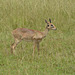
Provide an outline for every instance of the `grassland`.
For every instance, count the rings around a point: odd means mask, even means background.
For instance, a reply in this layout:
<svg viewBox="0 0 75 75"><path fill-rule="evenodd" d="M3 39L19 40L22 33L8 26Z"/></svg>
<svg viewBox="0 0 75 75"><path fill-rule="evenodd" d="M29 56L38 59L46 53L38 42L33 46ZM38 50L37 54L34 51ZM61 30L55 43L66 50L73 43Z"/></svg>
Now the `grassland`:
<svg viewBox="0 0 75 75"><path fill-rule="evenodd" d="M75 75L75 0L0 0L0 75ZM48 35L40 44L40 55L38 55L37 50L37 48L35 52L35 56L33 59L32 54L32 50L33 52L32 45L34 44L27 42L23 41L17 46L16 51L17 54L16 55L12 55L10 52L10 46L14 41L13 37L11 33L13 29L22 27L32 29L43 31L44 30L46 25L45 20L46 19L48 20L50 17L52 20L52 21L57 28L57 30L55 31L50 31Z"/></svg>

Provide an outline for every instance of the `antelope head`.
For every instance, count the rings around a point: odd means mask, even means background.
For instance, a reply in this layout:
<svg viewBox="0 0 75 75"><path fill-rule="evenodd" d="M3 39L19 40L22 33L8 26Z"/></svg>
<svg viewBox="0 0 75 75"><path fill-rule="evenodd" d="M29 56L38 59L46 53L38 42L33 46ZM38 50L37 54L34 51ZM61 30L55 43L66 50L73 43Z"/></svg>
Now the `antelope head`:
<svg viewBox="0 0 75 75"><path fill-rule="evenodd" d="M46 29L51 30L56 30L56 29L55 25L51 23L51 19L49 17L49 21L48 23L46 19L45 21L47 24Z"/></svg>

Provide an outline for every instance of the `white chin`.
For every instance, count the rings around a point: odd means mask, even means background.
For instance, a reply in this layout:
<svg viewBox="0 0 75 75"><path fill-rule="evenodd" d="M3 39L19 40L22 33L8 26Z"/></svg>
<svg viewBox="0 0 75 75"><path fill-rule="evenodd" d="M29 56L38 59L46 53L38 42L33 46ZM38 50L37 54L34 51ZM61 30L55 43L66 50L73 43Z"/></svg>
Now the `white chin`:
<svg viewBox="0 0 75 75"><path fill-rule="evenodd" d="M51 29L54 30L58 30L55 28Z"/></svg>

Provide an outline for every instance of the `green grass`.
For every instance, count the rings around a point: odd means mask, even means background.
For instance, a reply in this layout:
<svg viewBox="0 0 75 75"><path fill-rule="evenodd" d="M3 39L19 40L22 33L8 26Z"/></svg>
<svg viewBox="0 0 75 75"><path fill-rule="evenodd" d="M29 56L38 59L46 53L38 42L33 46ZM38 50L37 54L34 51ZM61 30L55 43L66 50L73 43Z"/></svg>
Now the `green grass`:
<svg viewBox="0 0 75 75"><path fill-rule="evenodd" d="M75 75L75 4L75 0L0 0L0 75ZM42 31L44 30L46 25L45 20L45 19L49 20L47 19L51 18L53 23L57 28L57 30L55 31L50 31L46 38L42 40L42 41L40 44L40 55L38 55L38 53L37 48L35 52L35 57L33 58L32 54L33 50L32 45L34 45L30 42L27 42L23 41L15 48L17 54L16 55L12 55L10 52L10 46L14 41L13 37L11 33L15 28L19 28L21 27L26 28L33 29L37 30Z"/></svg>

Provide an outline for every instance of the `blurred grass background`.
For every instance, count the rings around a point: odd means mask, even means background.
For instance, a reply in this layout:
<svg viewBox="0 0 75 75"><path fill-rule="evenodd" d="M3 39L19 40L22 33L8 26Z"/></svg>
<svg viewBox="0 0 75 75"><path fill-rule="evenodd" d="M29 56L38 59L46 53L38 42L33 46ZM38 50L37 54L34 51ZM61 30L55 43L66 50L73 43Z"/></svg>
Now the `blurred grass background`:
<svg viewBox="0 0 75 75"><path fill-rule="evenodd" d="M75 0L0 0L0 75L75 75L75 24ZM33 50L32 45L33 45L30 41L30 43L23 41L17 46L15 50L16 50L17 55L11 55L10 50L10 46L14 41L13 37L11 33L14 29L19 28L27 28L42 31L44 30L46 25L45 20L46 18L47 20L50 18L52 19L52 23L57 27L57 30L55 31L50 31L46 38L40 43L40 55L38 56L37 50L36 48L35 54L35 58L32 57L32 52Z"/></svg>

